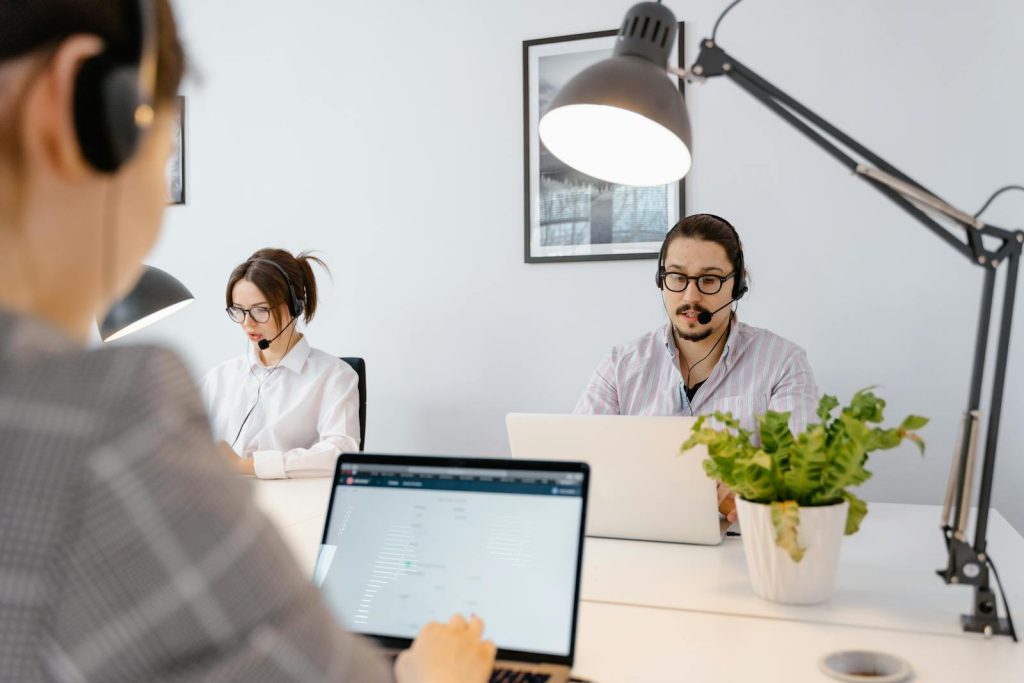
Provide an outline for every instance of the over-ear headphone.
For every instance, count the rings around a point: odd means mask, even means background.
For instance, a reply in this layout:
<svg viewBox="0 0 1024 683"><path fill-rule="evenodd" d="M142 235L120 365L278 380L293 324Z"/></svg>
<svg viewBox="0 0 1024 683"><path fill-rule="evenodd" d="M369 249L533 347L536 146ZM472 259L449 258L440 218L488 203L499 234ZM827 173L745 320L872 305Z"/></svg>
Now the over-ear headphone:
<svg viewBox="0 0 1024 683"><path fill-rule="evenodd" d="M84 158L98 172L115 173L136 151L144 134L153 121L157 62L157 33L154 0L126 0L125 4L132 15L126 23L129 27L127 45L113 45L108 41L103 52L87 60L77 75L74 100L74 118L77 136Z"/></svg>
<svg viewBox="0 0 1024 683"><path fill-rule="evenodd" d="M745 274L745 266L743 250L739 248L735 261L734 270L732 297L734 301L742 297L748 289ZM660 250L656 275L656 284L659 290L663 289L664 264L670 240L666 237ZM703 214L720 221L729 227L735 238L738 245L742 244L737 232L730 222L719 216L712 214Z"/></svg>
<svg viewBox="0 0 1024 683"><path fill-rule="evenodd" d="M297 294L292 282L284 268L277 263L271 260L262 258L251 259L253 263L263 263L268 264L279 271L287 284L289 295L288 308L291 316L296 319L304 312L304 302Z"/></svg>

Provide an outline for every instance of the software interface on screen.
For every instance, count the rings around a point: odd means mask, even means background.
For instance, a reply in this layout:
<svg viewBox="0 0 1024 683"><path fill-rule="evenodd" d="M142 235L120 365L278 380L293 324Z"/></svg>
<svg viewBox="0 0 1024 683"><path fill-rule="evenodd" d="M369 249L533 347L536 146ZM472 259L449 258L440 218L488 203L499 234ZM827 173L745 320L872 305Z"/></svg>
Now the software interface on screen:
<svg viewBox="0 0 1024 683"><path fill-rule="evenodd" d="M479 615L486 623L485 637L492 639L499 648L566 656L570 651L581 518L583 473L578 472L530 471L342 463L326 535L316 564L315 579L332 611L350 628L359 633L412 639L430 620L446 621L455 613Z"/></svg>

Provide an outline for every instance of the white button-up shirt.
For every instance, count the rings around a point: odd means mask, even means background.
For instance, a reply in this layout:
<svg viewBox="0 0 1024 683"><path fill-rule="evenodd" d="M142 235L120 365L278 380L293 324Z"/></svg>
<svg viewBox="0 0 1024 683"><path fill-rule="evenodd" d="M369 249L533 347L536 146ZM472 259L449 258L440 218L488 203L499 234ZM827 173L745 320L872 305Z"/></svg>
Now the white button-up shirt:
<svg viewBox="0 0 1024 683"><path fill-rule="evenodd" d="M253 457L256 476L266 478L329 476L333 474L339 452L358 452L360 440L358 374L343 360L312 348L304 336L284 357L276 367L264 366L252 346L246 355L226 361L210 371L201 382L201 390L215 438L234 444L234 450L244 457ZM247 413L255 404L252 413L242 426Z"/></svg>
<svg viewBox="0 0 1024 683"><path fill-rule="evenodd" d="M716 411L731 412L744 428L756 432L756 416L768 411L791 412L790 425L794 432L801 432L815 417L819 393L804 350L795 344L766 330L739 323L734 316L729 336L721 357L710 375L691 400L687 398L671 327L668 323L633 341L616 347L598 366L574 412L585 414L662 415L709 415Z"/></svg>

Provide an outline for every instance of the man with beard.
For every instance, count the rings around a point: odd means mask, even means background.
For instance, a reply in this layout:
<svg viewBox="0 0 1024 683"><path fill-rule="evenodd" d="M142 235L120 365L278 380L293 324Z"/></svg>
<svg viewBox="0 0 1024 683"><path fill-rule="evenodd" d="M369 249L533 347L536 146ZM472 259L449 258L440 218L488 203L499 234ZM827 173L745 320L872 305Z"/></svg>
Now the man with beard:
<svg viewBox="0 0 1024 683"><path fill-rule="evenodd" d="M795 433L803 430L814 415L819 396L804 350L769 331L740 323L731 305L748 291L740 236L728 221L712 214L696 214L679 221L667 234L661 248L656 279L670 321L633 341L614 347L610 355L600 362L575 410L577 414L672 415L690 416L730 411L746 430L756 428L756 416L767 411L791 412L790 424ZM720 509L732 520L736 519L728 490L720 486Z"/></svg>

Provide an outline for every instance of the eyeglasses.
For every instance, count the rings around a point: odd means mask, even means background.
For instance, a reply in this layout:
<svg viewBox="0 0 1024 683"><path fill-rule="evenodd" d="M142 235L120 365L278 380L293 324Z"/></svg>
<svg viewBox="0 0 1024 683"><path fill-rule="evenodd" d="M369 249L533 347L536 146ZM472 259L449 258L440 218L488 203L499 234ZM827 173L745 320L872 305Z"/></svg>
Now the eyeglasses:
<svg viewBox="0 0 1024 683"><path fill-rule="evenodd" d="M660 274L665 288L673 292L684 292L691 280L695 281L697 289L705 295L713 295L719 293L725 282L734 276L735 272L725 276L708 275L690 276L675 272L668 272L663 269Z"/></svg>
<svg viewBox="0 0 1024 683"><path fill-rule="evenodd" d="M247 313L255 323L265 323L269 321L271 313L269 308L262 306L255 306L247 309L237 306L230 306L225 309L230 319L234 322L240 324L244 322Z"/></svg>

